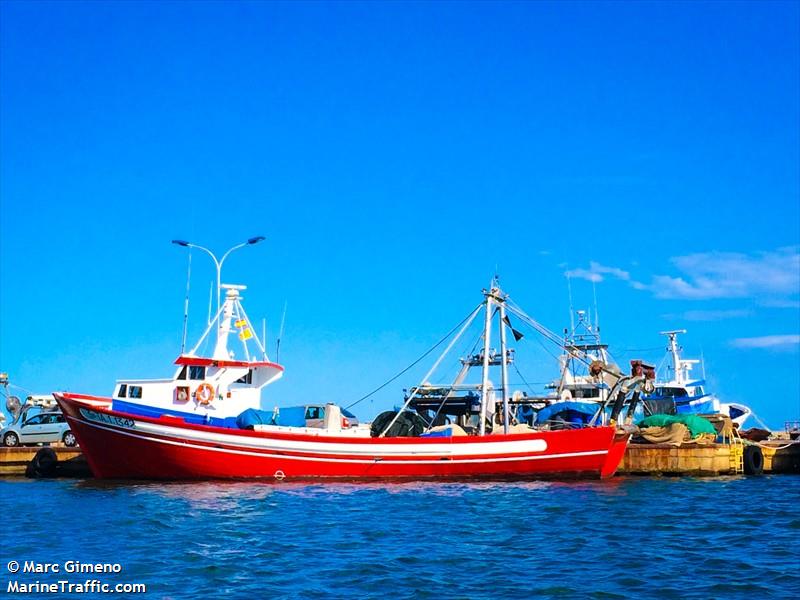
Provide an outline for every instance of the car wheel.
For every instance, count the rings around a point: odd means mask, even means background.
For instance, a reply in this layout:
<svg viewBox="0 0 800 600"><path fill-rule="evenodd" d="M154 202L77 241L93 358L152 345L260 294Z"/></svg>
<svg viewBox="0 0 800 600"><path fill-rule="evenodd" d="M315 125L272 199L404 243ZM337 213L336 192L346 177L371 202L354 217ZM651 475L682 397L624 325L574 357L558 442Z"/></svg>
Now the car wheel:
<svg viewBox="0 0 800 600"><path fill-rule="evenodd" d="M73 447L77 445L77 441L75 435L70 431L66 431L63 437L63 441L65 445L69 447Z"/></svg>
<svg viewBox="0 0 800 600"><path fill-rule="evenodd" d="M4 445L8 447L14 447L19 445L19 439L16 433L9 432L4 435L3 441Z"/></svg>

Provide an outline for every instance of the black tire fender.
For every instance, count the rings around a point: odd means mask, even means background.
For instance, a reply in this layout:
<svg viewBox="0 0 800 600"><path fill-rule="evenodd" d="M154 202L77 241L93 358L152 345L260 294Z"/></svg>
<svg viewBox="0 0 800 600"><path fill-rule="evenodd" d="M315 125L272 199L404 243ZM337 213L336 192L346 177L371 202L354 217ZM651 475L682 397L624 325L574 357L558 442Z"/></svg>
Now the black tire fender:
<svg viewBox="0 0 800 600"><path fill-rule="evenodd" d="M743 459L744 473L750 475L759 475L763 474L764 466L764 458L763 453L760 447L753 445L748 445L744 447Z"/></svg>
<svg viewBox="0 0 800 600"><path fill-rule="evenodd" d="M51 447L42 447L36 454L26 468L26 476L32 478L44 478L55 477L57 473L58 463L58 458L56 453Z"/></svg>

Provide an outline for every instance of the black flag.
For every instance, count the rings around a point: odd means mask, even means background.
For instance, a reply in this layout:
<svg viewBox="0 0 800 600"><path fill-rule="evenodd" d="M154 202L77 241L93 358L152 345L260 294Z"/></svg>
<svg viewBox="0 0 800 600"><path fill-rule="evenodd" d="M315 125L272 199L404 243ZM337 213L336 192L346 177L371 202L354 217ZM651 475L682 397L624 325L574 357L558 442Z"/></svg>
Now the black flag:
<svg viewBox="0 0 800 600"><path fill-rule="evenodd" d="M511 324L510 320L506 314L503 319L505 323L511 330L512 334L514 338L517 342L525 336L521 332L513 328Z"/></svg>

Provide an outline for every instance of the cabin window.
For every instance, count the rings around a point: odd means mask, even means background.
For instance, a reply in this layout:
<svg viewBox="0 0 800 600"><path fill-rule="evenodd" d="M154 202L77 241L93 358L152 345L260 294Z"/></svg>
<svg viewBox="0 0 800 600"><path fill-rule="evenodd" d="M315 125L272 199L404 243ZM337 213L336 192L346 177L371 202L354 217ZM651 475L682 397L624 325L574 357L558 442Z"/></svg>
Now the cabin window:
<svg viewBox="0 0 800 600"><path fill-rule="evenodd" d="M657 388L655 393L659 396L666 398L679 398L689 396L686 390L682 388L664 387L662 388Z"/></svg>
<svg viewBox="0 0 800 600"><path fill-rule="evenodd" d="M205 366L190 366L189 371L189 378L192 380L205 380Z"/></svg>
<svg viewBox="0 0 800 600"><path fill-rule="evenodd" d="M307 407L306 412L305 419L324 419L324 411L322 407Z"/></svg>
<svg viewBox="0 0 800 600"><path fill-rule="evenodd" d="M235 383L250 384L252 383L252 379L253 371L254 370L250 369L247 374L235 381Z"/></svg>
<svg viewBox="0 0 800 600"><path fill-rule="evenodd" d="M126 397L127 388L127 384L122 384L119 386L118 397L122 398Z"/></svg>
<svg viewBox="0 0 800 600"><path fill-rule="evenodd" d="M187 372L187 368L185 364L178 375L177 379L180 380L185 380L186 378Z"/></svg>
<svg viewBox="0 0 800 600"><path fill-rule="evenodd" d="M129 391L129 397L132 398L142 398L142 387L140 386L130 386Z"/></svg>

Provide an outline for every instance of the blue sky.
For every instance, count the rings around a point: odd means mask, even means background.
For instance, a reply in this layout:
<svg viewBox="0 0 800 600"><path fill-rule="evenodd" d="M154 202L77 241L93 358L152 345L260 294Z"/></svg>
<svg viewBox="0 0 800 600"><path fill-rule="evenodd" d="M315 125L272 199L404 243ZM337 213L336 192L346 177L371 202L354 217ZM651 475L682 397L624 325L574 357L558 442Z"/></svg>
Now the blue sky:
<svg viewBox="0 0 800 600"><path fill-rule="evenodd" d="M231 256L222 279L249 285L244 303L254 321L266 317L271 350L285 301L288 307L281 357L287 375L264 393L265 405L355 400L410 363L468 313L496 270L516 303L558 332L569 320L565 273L570 273L576 307L590 308L595 285L603 336L620 362L640 356L659 363L664 352L663 329L685 327L684 346L689 357L704 356L712 389L724 400L748 403L773 428L800 416L800 11L796 2L692 3L45 3L4 1L0 68L0 366L17 385L37 393L60 389L108 394L116 378L169 376L180 345L187 252L168 242L179 237L222 251L255 233L268 240ZM194 254L189 339L201 334L213 270L209 258ZM518 347L521 369L531 383L555 378L556 366L528 337ZM402 400L402 388L414 384L415 370L357 408L367 418Z"/></svg>

